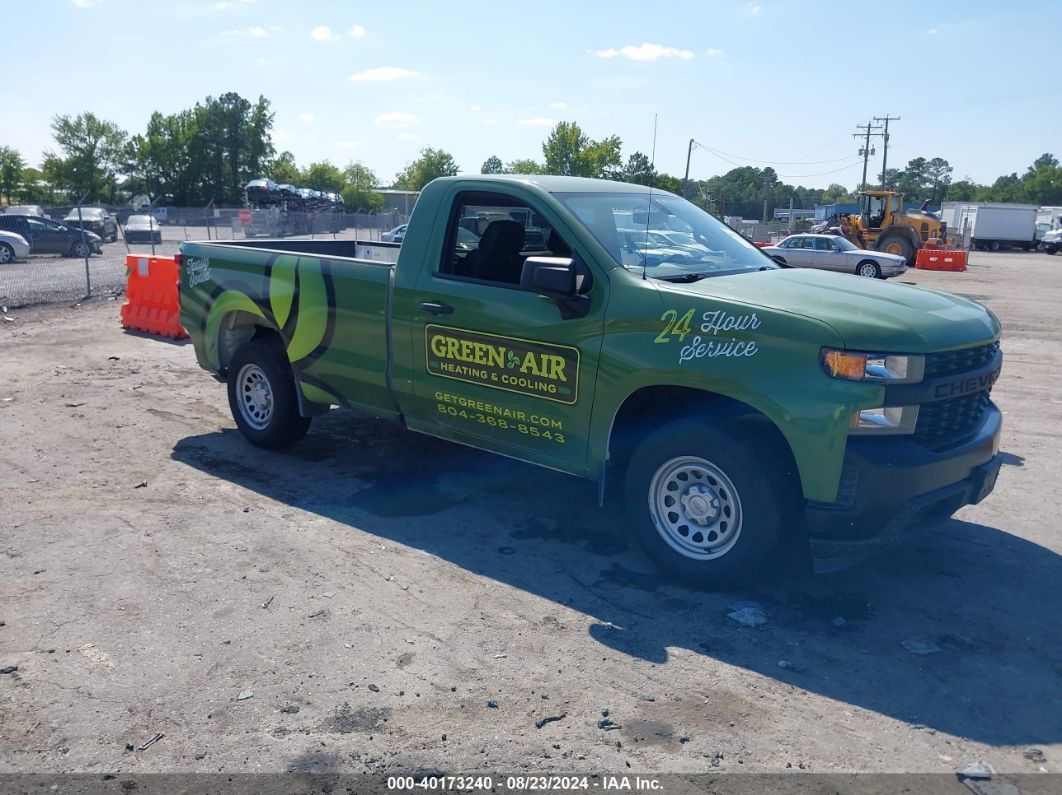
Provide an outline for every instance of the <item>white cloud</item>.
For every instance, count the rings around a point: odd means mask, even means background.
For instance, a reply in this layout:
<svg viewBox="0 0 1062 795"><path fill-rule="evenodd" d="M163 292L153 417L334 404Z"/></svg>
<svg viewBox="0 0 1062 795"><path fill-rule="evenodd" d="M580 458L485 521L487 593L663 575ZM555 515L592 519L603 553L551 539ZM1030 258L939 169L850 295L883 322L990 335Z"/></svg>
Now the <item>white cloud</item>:
<svg viewBox="0 0 1062 795"><path fill-rule="evenodd" d="M332 33L331 28L327 26L316 26L310 31L310 36L313 40L324 42L336 40L339 37Z"/></svg>
<svg viewBox="0 0 1062 795"><path fill-rule="evenodd" d="M219 11L224 11L246 5L256 4L257 0L222 0L219 2L215 2L210 5L208 9ZM90 0L93 2L98 2L98 0Z"/></svg>
<svg viewBox="0 0 1062 795"><path fill-rule="evenodd" d="M628 45L618 50L613 48L603 50L591 51L599 57L608 59L620 56L637 61L655 61L662 58L676 58L682 60L687 60L695 57L693 52L653 43L644 43L638 46Z"/></svg>
<svg viewBox="0 0 1062 795"><path fill-rule="evenodd" d="M481 110L481 106L477 105L471 105L470 107L469 105L469 110L473 112L480 112Z"/></svg>
<svg viewBox="0 0 1062 795"><path fill-rule="evenodd" d="M405 142L417 142L423 139L420 136L414 133L400 133L396 136L397 140Z"/></svg>
<svg viewBox="0 0 1062 795"><path fill-rule="evenodd" d="M77 7L83 9L89 9L94 5L98 4L99 0L72 0L72 4Z"/></svg>
<svg viewBox="0 0 1062 795"><path fill-rule="evenodd" d="M535 117L533 118L523 119L516 122L518 125L531 126L553 126L557 123L554 119L542 117Z"/></svg>
<svg viewBox="0 0 1062 795"><path fill-rule="evenodd" d="M358 24L353 26L349 31L350 35L354 38L360 38L364 37L366 31L363 25Z"/></svg>
<svg viewBox="0 0 1062 795"><path fill-rule="evenodd" d="M760 14L764 7L761 4L752 2L747 2L744 7L745 12L753 16Z"/></svg>
<svg viewBox="0 0 1062 795"><path fill-rule="evenodd" d="M938 29L934 27L927 30L926 33L929 35L935 35L938 33Z"/></svg>
<svg viewBox="0 0 1062 795"><path fill-rule="evenodd" d="M316 120L313 114L308 112L301 112L297 114L298 121L309 124L315 123Z"/></svg>
<svg viewBox="0 0 1062 795"><path fill-rule="evenodd" d="M340 141L333 144L334 148L347 149L352 149L357 148L361 145L356 141Z"/></svg>
<svg viewBox="0 0 1062 795"><path fill-rule="evenodd" d="M556 109L566 109L569 107L567 102L560 101L550 103L550 107Z"/></svg>
<svg viewBox="0 0 1062 795"><path fill-rule="evenodd" d="M716 48L710 48L705 51L705 55L710 58L717 58L715 59L723 58L725 54L724 50Z"/></svg>
<svg viewBox="0 0 1062 795"><path fill-rule="evenodd" d="M253 26L246 29L236 29L225 31L223 35L233 37L239 37L248 36L256 38L267 38L271 35L270 31L260 26ZM273 28L273 30L282 30L279 28Z"/></svg>
<svg viewBox="0 0 1062 795"><path fill-rule="evenodd" d="M404 112L387 112L378 115L373 120L373 125L397 128L406 128L420 123L420 119L415 114Z"/></svg>
<svg viewBox="0 0 1062 795"><path fill-rule="evenodd" d="M351 75L350 80L356 82L370 82L387 81L412 77L417 76L416 72L408 69L396 67L383 66L368 69Z"/></svg>

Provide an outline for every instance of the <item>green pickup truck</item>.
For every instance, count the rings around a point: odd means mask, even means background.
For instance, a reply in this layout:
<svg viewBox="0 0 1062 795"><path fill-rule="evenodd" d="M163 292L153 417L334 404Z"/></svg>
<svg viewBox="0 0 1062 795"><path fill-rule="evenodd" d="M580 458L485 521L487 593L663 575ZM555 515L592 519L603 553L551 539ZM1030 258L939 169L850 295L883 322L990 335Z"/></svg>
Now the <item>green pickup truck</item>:
<svg viewBox="0 0 1062 795"><path fill-rule="evenodd" d="M251 444L274 449L300 441L314 417L337 405L393 420L411 429L599 482L600 503L622 499L634 535L658 565L685 581L715 586L752 572L783 539L808 540L817 559L838 561L914 526L925 527L983 499L996 484L1001 417L989 394L1001 368L1000 323L983 305L951 295L843 274L781 267L718 220L672 194L630 184L567 177L473 176L436 179L420 195L402 244L341 240L190 242L180 246L180 312L201 366L227 382L230 407L238 428ZM651 231L666 231L666 246L650 242Z"/></svg>

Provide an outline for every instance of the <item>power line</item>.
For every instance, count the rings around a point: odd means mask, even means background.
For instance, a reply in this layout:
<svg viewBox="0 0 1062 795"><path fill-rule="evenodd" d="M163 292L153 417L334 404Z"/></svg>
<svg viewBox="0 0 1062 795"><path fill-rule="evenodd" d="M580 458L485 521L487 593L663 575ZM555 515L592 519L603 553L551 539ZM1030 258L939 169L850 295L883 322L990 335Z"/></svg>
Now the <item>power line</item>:
<svg viewBox="0 0 1062 795"><path fill-rule="evenodd" d="M850 158L846 157L819 161L769 161L745 157L724 151L724 150L711 148L697 142L699 146L718 155L725 155L742 160L770 165L818 165L839 162Z"/></svg>
<svg viewBox="0 0 1062 795"><path fill-rule="evenodd" d="M882 135L880 127L873 126L872 122L868 122L866 125L857 125L857 129L861 131L860 133L851 134L856 138L864 137L864 143L859 153L863 158L863 173L860 191L866 191L866 185L867 168L869 157L873 152L871 148L870 141L871 137L878 137Z"/></svg>

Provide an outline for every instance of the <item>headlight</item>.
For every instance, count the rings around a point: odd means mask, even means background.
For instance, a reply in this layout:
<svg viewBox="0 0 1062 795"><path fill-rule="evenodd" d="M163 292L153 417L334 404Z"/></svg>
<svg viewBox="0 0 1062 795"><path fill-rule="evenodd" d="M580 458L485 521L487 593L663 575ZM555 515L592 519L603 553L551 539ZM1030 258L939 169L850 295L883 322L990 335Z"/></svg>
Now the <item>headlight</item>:
<svg viewBox="0 0 1062 795"><path fill-rule="evenodd" d="M914 432L917 422L919 406L910 406L882 407L861 410L853 414L850 429L852 434L876 435L899 434L909 434Z"/></svg>
<svg viewBox="0 0 1062 795"><path fill-rule="evenodd" d="M895 384L916 383L922 380L924 373L924 355L907 355L868 353L826 348L822 352L822 364L829 376L848 380Z"/></svg>

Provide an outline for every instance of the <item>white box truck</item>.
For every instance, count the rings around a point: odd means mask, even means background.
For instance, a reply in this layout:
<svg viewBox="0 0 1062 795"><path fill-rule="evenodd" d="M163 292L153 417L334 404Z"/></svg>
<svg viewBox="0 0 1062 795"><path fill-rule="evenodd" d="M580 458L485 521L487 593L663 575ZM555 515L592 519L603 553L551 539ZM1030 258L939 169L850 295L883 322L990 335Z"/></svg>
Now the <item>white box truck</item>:
<svg viewBox="0 0 1062 795"><path fill-rule="evenodd" d="M972 249L993 250L1010 247L1019 247L1025 250L1033 250L1037 244L1036 223L1039 206L1002 203L946 202L941 207L941 216L954 240Z"/></svg>

